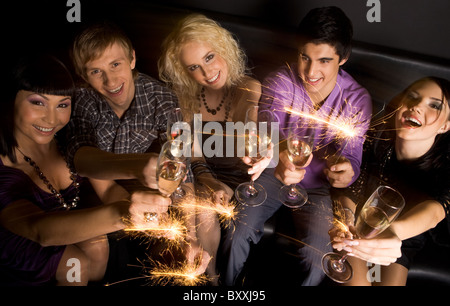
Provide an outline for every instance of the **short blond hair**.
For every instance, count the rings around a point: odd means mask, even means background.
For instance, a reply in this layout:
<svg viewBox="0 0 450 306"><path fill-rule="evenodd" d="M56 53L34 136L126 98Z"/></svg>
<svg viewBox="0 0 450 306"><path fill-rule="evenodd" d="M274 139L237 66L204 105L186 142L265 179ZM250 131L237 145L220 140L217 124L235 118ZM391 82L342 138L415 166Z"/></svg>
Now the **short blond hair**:
<svg viewBox="0 0 450 306"><path fill-rule="evenodd" d="M208 43L216 53L222 57L228 66L229 76L226 82L226 86L229 87L240 83L248 70L246 65L247 59L245 54L232 34L213 20L201 14L191 14L181 20L171 33L167 36L162 45L162 54L158 61L159 78L175 91L179 99L180 105L183 109L191 111L191 114L199 112L199 104L195 103L202 87L189 75L186 69L180 62L180 55L182 47L187 43L193 41L197 42Z"/></svg>
<svg viewBox="0 0 450 306"><path fill-rule="evenodd" d="M133 53L134 49L130 40L122 30L116 26L110 23L99 23L87 28L78 35L75 39L72 48L72 59L76 73L83 78L86 76L85 65L90 61L100 57L105 50L116 42L120 44L124 49L131 62L133 59Z"/></svg>

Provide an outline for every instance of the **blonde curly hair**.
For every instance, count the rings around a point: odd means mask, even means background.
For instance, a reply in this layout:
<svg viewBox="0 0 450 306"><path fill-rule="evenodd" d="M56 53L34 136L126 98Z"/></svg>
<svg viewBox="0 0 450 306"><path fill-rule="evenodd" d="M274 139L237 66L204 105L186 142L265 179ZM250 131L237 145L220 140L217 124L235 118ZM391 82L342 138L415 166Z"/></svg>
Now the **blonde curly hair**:
<svg viewBox="0 0 450 306"><path fill-rule="evenodd" d="M216 53L222 57L227 64L229 73L226 85L229 88L238 84L241 82L248 70L247 65L247 58L237 41L230 32L222 27L216 22L200 14L191 14L181 20L171 33L164 40L162 46L162 54L158 61L159 78L167 84L177 94L181 108L189 112L189 116L199 111L199 103L196 103L201 87L189 74L187 70L180 62L180 54L181 50L186 43L194 41L197 42L208 43Z"/></svg>

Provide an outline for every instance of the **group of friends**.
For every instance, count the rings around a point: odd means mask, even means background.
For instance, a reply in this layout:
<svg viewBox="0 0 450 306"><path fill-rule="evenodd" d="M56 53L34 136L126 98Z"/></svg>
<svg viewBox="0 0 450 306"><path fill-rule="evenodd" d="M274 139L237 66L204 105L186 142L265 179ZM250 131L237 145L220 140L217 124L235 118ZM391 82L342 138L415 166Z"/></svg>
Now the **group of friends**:
<svg viewBox="0 0 450 306"><path fill-rule="evenodd" d="M338 7L324 7L311 10L300 23L297 32L298 60L269 74L261 81L251 75L246 56L233 34L208 17L198 14L188 15L178 23L162 44L162 52L158 62L159 80L137 71L135 51L129 38L115 25L104 23L87 27L75 38L71 52L75 73L85 85L79 86L74 80L72 72L56 57L49 55L30 56L19 61L10 75L6 98L2 99L0 149L0 285L86 285L90 282L101 282L107 269L110 250L107 235L147 222L153 224L170 209L172 200L159 194L156 172L159 147L168 140L167 123L172 109L181 108L185 122L190 122L195 114L202 114L203 125L209 122L244 122L247 110L254 106L273 113L279 126L279 143L272 144L280 151L277 163L269 155L253 164L249 158L212 156L192 157L188 179L183 183L193 194L210 199L204 203L230 203L236 200L234 191L240 183L252 180L265 188L268 196L260 206L252 206L237 202L235 222L231 226L222 224L216 213L199 210L190 216L187 237L186 257L202 256L208 259L200 273L206 273L212 285L239 285L252 245L257 244L263 235L265 222L283 206L278 196L281 186L295 184L306 190L308 201L301 208L289 210L293 237L303 242L296 254L303 273L299 281L302 285L320 285L326 276L321 265L322 255L335 249L346 253L355 273L347 285L405 285L411 260L428 239L438 239L437 228L449 235L450 181L449 175L450 81L435 76L427 76L412 83L386 105L383 123L371 127L372 105L370 93L341 68L351 55L352 23ZM372 239L357 239L333 225L336 209L341 209L354 216L373 191L380 185L388 185L398 190L405 198L406 206L399 218L382 234ZM286 143L289 127L306 119L298 113L334 120L345 118L358 134L349 140L319 120L308 125L313 134L313 152L304 167L296 167L289 156ZM382 265L381 282L371 284L366 277L368 269L366 261ZM70 258L78 258L81 264L81 280L74 282L67 279ZM145 188L134 188L123 182L135 181ZM148 211L159 217L143 220ZM210 135L203 135L196 142L205 142ZM354 221L346 220L350 229Z"/></svg>

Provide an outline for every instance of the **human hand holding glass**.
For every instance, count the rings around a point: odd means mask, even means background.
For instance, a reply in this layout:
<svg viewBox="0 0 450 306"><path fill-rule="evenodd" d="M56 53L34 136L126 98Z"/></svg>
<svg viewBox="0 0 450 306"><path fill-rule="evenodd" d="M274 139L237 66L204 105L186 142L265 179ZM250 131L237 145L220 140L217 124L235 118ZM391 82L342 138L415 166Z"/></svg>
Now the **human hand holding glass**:
<svg viewBox="0 0 450 306"><path fill-rule="evenodd" d="M397 218L404 207L405 203L404 199L400 193L391 187L385 186L379 186L365 203L358 216L355 227L355 231L357 238L371 239L378 235L390 226L391 223ZM343 256L337 253L332 252L324 255L322 259L322 267L325 273L332 279L337 282L341 283L349 281L353 275L353 269L346 259L348 255Z"/></svg>
<svg viewBox="0 0 450 306"><path fill-rule="evenodd" d="M185 153L184 143L178 140L170 140L165 143L162 148L159 155L157 169L157 180L159 192L165 197L170 197L176 190L185 176L187 171L187 160Z"/></svg>
<svg viewBox="0 0 450 306"><path fill-rule="evenodd" d="M272 112L268 110L259 111L259 106L252 106L247 110L245 122L245 155L251 159L251 163L253 164L263 159L268 153L271 141L272 131L272 122L275 122L275 118ZM235 191L235 195L239 202L249 206L258 206L262 204L268 196L263 186L252 181L240 184Z"/></svg>
<svg viewBox="0 0 450 306"><path fill-rule="evenodd" d="M289 128L287 142L287 150L289 159L297 168L301 168L305 166L311 157L313 149L314 139L312 131L298 126L297 124L291 124ZM298 208L302 206L307 202L308 198L307 191L295 184L287 185L280 188L279 195L280 201L286 206L292 208Z"/></svg>

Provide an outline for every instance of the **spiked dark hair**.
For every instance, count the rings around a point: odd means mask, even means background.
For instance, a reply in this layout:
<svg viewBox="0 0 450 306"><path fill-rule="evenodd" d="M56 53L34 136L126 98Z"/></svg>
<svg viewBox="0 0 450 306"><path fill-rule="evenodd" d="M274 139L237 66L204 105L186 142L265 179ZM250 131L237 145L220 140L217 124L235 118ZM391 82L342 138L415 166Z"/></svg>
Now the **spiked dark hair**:
<svg viewBox="0 0 450 306"><path fill-rule="evenodd" d="M339 60L347 59L351 53L351 49L353 33L353 27L351 21L340 8L333 6L318 8L310 10L302 20L299 25L296 33L298 41L300 47L308 43L320 44L325 43L334 47L339 58Z"/></svg>

